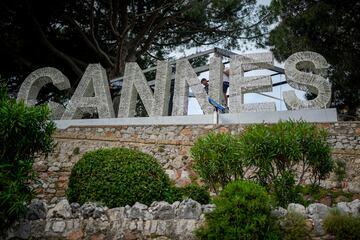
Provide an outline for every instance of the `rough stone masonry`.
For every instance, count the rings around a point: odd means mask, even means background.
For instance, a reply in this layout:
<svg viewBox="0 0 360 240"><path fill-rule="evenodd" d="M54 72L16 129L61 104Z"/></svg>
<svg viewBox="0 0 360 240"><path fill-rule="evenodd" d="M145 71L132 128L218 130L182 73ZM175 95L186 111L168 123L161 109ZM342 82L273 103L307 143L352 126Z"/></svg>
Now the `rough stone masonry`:
<svg viewBox="0 0 360 240"><path fill-rule="evenodd" d="M107 207L98 205L93 203L86 203L81 206L76 203L69 203L65 198L56 204L48 204L43 201L35 200L28 206L29 210L25 218L17 222L8 232L6 239L18 238L23 239L67 239L71 240L80 239L122 239L126 240L139 239L152 239L165 240L169 239L188 240L195 239L194 230L204 223L205 218L205 214L214 210L216 206L212 204L203 205L191 199L187 199L180 202L178 201L171 204L163 201L158 202L154 202L149 206L140 203L136 203L132 206L128 206L109 209ZM312 239L333 239L326 234L323 227L323 221L331 211L330 207L320 203L310 204L307 208L300 204L290 203L286 209L279 207L272 210L271 214L281 222L289 212L294 212L302 215L305 219L306 227L309 231ZM342 213L354 216L360 216L360 200L357 199L351 202L340 202L334 207Z"/></svg>
<svg viewBox="0 0 360 240"><path fill-rule="evenodd" d="M40 183L34 185L38 195L38 198L45 199L53 203L57 202L59 198L64 197L72 167L81 157L85 152L94 150L99 148L122 147L136 149L154 156L159 162L171 179L175 181L177 185L185 185L198 179L191 167L192 160L190 156L189 151L195 139L211 132L229 132L233 134L241 133L247 125L233 125L209 125L163 126L159 125L155 126L136 126L90 127L72 127L62 130L58 130L54 135L57 145L53 153L46 159L37 159L34 165L34 169L39 173ZM326 181L322 181L322 185L328 188L337 187L342 187L344 190L356 193L360 193L360 122L339 122L337 123L317 124L318 126L326 128L329 132L328 141L333 149L333 158L345 161L346 165L346 177L341 183L337 182L336 177L332 174Z"/></svg>

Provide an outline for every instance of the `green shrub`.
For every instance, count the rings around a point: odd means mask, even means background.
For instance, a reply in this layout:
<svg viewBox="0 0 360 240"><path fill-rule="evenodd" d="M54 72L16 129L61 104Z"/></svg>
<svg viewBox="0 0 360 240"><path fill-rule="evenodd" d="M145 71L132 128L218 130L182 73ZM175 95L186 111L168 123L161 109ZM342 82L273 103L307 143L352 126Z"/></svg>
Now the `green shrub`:
<svg viewBox="0 0 360 240"><path fill-rule="evenodd" d="M32 166L35 158L42 154L50 152L53 146L53 139L50 137L55 129L53 121L49 121L49 111L46 106L32 107L28 107L22 102L17 102L8 98L4 88L0 88L0 233L8 227L25 212L26 206L30 201L34 195L33 190L28 186L29 182L36 179Z"/></svg>
<svg viewBox="0 0 360 240"><path fill-rule="evenodd" d="M80 154L80 148L79 147L75 147L73 150L73 154L76 155Z"/></svg>
<svg viewBox="0 0 360 240"><path fill-rule="evenodd" d="M244 181L234 181L236 182L229 183L221 193L214 201L216 207L213 212L206 214L206 224L196 231L196 234L199 239L277 239L277 234L271 227L272 223L270 217L270 199L265 189L254 182Z"/></svg>
<svg viewBox="0 0 360 240"><path fill-rule="evenodd" d="M298 176L298 184L304 181L304 175L306 171L310 172L309 180L314 184L325 178L333 169L334 163L331 157L330 147L327 141L327 134L326 130L304 122L298 122L289 121L276 124L268 125L253 125L246 129L239 140L242 156L247 165L251 166L255 169L254 176L260 183L266 185L274 181L277 177L282 175L286 172L291 172Z"/></svg>
<svg viewBox="0 0 360 240"><path fill-rule="evenodd" d="M327 233L334 235L336 239L343 239L352 240L359 239L360 235L360 217L356 217L348 215L344 215L342 214L338 211L333 211L325 218L324 223L324 229L325 229Z"/></svg>
<svg viewBox="0 0 360 240"><path fill-rule="evenodd" d="M243 178L243 162L240 156L240 154L237 137L227 133L211 133L206 136L197 139L190 151L191 155L194 160L193 165L194 169L204 181L208 185L217 193L220 188L224 188L226 184L233 180L239 179Z"/></svg>
<svg viewBox="0 0 360 240"><path fill-rule="evenodd" d="M90 201L100 202L110 207L132 205L136 202L140 202L146 204L161 200L172 201L174 190L168 177L155 158L147 154L138 151L122 148L113 148L111 149L101 149L86 153L74 166L71 173L69 181L69 187L67 193L68 199L73 202L77 202L81 204Z"/></svg>
<svg viewBox="0 0 360 240"><path fill-rule="evenodd" d="M346 165L345 161L340 160L336 160L338 161L335 161L334 173L335 173L337 180L337 181L341 183L345 178L346 176Z"/></svg>
<svg viewBox="0 0 360 240"><path fill-rule="evenodd" d="M286 240L296 240L311 239L310 236L310 230L306 225L306 221L305 217L301 214L294 212L289 212L284 219L280 220L280 225L281 239Z"/></svg>
<svg viewBox="0 0 360 240"><path fill-rule="evenodd" d="M297 188L299 192L303 197L303 199L307 199L300 203L306 206L312 203L317 202L324 198L329 198L331 199L333 203L339 200L338 197L340 197L343 199L340 201L350 201L354 198L353 197L354 194L350 192L346 192L342 190L336 189L328 189L321 187L318 185L299 185L301 186L297 186Z"/></svg>
<svg viewBox="0 0 360 240"><path fill-rule="evenodd" d="M210 201L210 195L206 187L204 186L200 186L193 184L191 184L182 188L178 188L181 193L183 199L186 198L190 198L202 204L208 204Z"/></svg>
<svg viewBox="0 0 360 240"><path fill-rule="evenodd" d="M300 190L298 186L295 186L295 178L293 173L285 171L281 176L278 176L270 187L271 196L272 196L276 206L280 206L286 208L289 203L299 203L304 201L301 195L300 194Z"/></svg>

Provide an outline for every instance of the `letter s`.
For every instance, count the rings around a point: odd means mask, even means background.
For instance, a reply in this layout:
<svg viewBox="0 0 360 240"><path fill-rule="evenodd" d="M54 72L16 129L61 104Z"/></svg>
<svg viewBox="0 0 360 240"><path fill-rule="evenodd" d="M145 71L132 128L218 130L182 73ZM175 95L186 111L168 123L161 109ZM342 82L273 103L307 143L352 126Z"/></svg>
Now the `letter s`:
<svg viewBox="0 0 360 240"><path fill-rule="evenodd" d="M324 57L317 53L308 51L303 52L299 52L292 55L285 61L285 75L289 85L294 88L299 90L308 91L317 95L316 99L310 100L302 100L298 98L293 90L284 92L283 97L286 105L289 110L295 110L307 108L325 108L330 105L331 95L331 84L322 76L326 71L328 67L328 64ZM304 72L299 70L301 69L307 69L313 72Z"/></svg>

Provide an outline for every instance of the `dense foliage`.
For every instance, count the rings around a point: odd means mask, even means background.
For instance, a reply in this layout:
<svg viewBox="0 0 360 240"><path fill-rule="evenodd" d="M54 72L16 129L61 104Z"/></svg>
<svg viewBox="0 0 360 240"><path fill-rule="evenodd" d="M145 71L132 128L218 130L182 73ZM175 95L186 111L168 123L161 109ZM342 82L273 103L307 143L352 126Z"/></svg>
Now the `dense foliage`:
<svg viewBox="0 0 360 240"><path fill-rule="evenodd" d="M289 202L303 202L299 185L305 181L305 177L315 185L328 176L334 167L334 162L331 157L330 147L327 141L327 134L326 130L304 122L298 122L288 121L276 124L268 125L254 125L250 126L239 136L235 136L228 133L211 133L196 140L191 150L191 155L194 160L193 165L195 170L206 184L207 184L217 193L222 189L230 182L239 179L248 178L253 179L268 189L277 205L286 207Z"/></svg>
<svg viewBox="0 0 360 240"><path fill-rule="evenodd" d="M236 182L229 183L221 193L214 201L216 207L214 211L206 215L206 221L204 226L197 230L196 235L201 239L276 239L277 234L272 229L270 215L270 199L265 189L253 182L243 181L234 181Z"/></svg>
<svg viewBox="0 0 360 240"><path fill-rule="evenodd" d="M224 188L226 184L233 180L240 179L243 177L243 169L244 165L240 157L240 154L237 137L227 133L211 133L203 137L198 138L191 149L191 155L194 160L193 163L193 167L195 170L204 181L207 184L216 192L218 192L220 187Z"/></svg>
<svg viewBox="0 0 360 240"><path fill-rule="evenodd" d="M346 175L346 162L342 160L339 160L335 161L335 163L334 172L338 182L340 183L345 179Z"/></svg>
<svg viewBox="0 0 360 240"><path fill-rule="evenodd" d="M329 75L329 80L331 81L333 93L332 104L339 109L342 114L356 116L356 110L360 105L360 83L358 80L360 77L360 71L359 67L360 61L360 47L359 49L360 39L359 25L360 19L360 2L350 0L340 1L334 0L324 1L302 0L272 0L272 7L279 16L280 22L270 33L268 45L269 45L277 60L283 61L295 52L304 51L313 51L322 54L330 64Z"/></svg>
<svg viewBox="0 0 360 240"><path fill-rule="evenodd" d="M12 79L19 84L32 71L41 66L52 66L62 70L65 75L69 77L72 87L76 87L77 83L88 63L99 63L106 69L110 79L123 75L125 62L137 61L144 68L151 64L155 64L156 59L164 59L177 47L209 45L217 43L230 47L241 46L239 40L245 40L253 42L262 36L265 29L272 17L264 7L260 7L255 0L211 0L207 1L197 0L188 1L180 0L110 0L91 0L79 1L59 0L55 2L40 0L1 0L0 5L0 31L4 34L0 34L0 52L2 56L0 66L0 73L8 79Z"/></svg>
<svg viewBox="0 0 360 240"><path fill-rule="evenodd" d="M284 219L279 220L278 225L279 223L279 228L281 235L281 239L286 240L298 240L311 239L310 234L310 230L306 225L306 220L304 216L302 214L294 212L288 212Z"/></svg>
<svg viewBox="0 0 360 240"><path fill-rule="evenodd" d="M270 186L268 186L276 206L280 206L286 208L287 208L288 204L291 203L297 203L302 202L304 201L301 194L300 193L300 188L299 186L295 186L295 177L293 173L291 172L285 171L282 175L278 176Z"/></svg>
<svg viewBox="0 0 360 240"><path fill-rule="evenodd" d="M200 186L193 184L191 184L184 187L178 189L182 198L183 199L190 198L202 204L208 204L210 201L211 200L210 195L208 189L204 186Z"/></svg>
<svg viewBox="0 0 360 240"><path fill-rule="evenodd" d="M101 149L86 153L74 166L70 176L67 194L69 201L82 204L89 201L100 202L109 207L115 207L128 205L132 205L136 202L139 202L150 205L153 201L167 200L172 197L171 191L174 191L169 179L155 158L147 154L138 151L122 148L113 148L111 149Z"/></svg>
<svg viewBox="0 0 360 240"><path fill-rule="evenodd" d="M324 221L324 229L329 233L335 236L336 239L343 239L352 240L359 239L360 233L360 217L358 217L342 214L340 212L336 211L330 214Z"/></svg>
<svg viewBox="0 0 360 240"><path fill-rule="evenodd" d="M45 154L50 152L53 146L53 140L51 136L55 129L53 121L49 121L49 111L47 107L28 107L22 102L17 102L8 98L4 88L0 88L0 232L2 231L25 212L27 203L29 203L33 196L33 191L28 185L31 180L35 180L35 175L32 169L34 159L41 154Z"/></svg>
<svg viewBox="0 0 360 240"><path fill-rule="evenodd" d="M260 183L266 185L271 183L278 177L290 172L294 174L298 177L297 184L304 182L304 176L307 171L311 174L307 178L314 184L325 178L333 170L334 163L331 157L330 147L327 141L327 134L326 130L305 122L298 122L288 121L276 124L268 125L261 124L257 125L253 125L246 129L241 136L240 145L242 156L247 165L254 167L253 177L257 179Z"/></svg>

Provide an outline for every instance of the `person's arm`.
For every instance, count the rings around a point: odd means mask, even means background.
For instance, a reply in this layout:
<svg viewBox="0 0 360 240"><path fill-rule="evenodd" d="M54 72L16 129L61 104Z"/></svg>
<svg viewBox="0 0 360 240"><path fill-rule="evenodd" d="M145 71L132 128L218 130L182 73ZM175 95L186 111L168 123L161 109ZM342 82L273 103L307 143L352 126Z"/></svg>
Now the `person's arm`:
<svg viewBox="0 0 360 240"><path fill-rule="evenodd" d="M228 76L229 76L230 69L229 68L225 68L227 69L224 69L223 73Z"/></svg>

